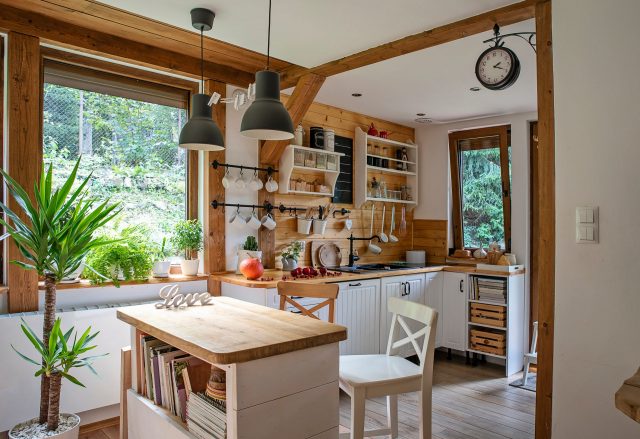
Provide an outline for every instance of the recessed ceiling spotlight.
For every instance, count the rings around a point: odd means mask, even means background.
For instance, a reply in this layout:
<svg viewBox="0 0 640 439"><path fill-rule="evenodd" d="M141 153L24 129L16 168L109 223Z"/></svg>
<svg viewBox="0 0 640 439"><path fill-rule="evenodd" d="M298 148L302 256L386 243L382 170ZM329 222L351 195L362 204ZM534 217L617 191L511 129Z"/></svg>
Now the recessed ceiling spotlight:
<svg viewBox="0 0 640 439"><path fill-rule="evenodd" d="M426 115L425 113L417 113L416 116L422 117Z"/></svg>
<svg viewBox="0 0 640 439"><path fill-rule="evenodd" d="M361 97L362 95L362 93L352 93L352 96L355 97Z"/></svg>
<svg viewBox="0 0 640 439"><path fill-rule="evenodd" d="M433 123L433 120L431 118L425 117L419 117L414 120L417 123L424 124L428 124Z"/></svg>
<svg viewBox="0 0 640 439"><path fill-rule="evenodd" d="M477 87L472 87L469 89L470 91L477 92L481 90L480 87L479 87L475 86Z"/></svg>

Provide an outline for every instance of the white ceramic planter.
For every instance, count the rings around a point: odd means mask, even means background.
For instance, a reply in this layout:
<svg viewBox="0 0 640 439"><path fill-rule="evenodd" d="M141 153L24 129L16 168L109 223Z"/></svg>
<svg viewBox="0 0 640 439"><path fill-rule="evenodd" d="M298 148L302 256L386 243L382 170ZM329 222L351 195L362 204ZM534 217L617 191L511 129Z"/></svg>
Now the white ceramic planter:
<svg viewBox="0 0 640 439"><path fill-rule="evenodd" d="M47 436L47 439L78 439L79 435L80 417L75 414L63 414L61 415L70 417L74 419L74 426L63 432ZM23 439L35 437L39 437L41 436L29 435L26 430L19 434L17 431L21 430L26 425L34 425L38 423L38 418L33 418L33 419L17 425L10 430L8 434L9 439Z"/></svg>
<svg viewBox="0 0 640 439"><path fill-rule="evenodd" d="M158 261L154 262L152 270L153 274L153 277L160 278L168 278L171 265L171 261L166 260L162 261Z"/></svg>
<svg viewBox="0 0 640 439"><path fill-rule="evenodd" d="M237 255L237 265L236 274L241 274L239 270L240 263L244 260L250 258L257 258L261 260L262 258L262 251L252 251L241 249L239 249Z"/></svg>
<svg viewBox="0 0 640 439"><path fill-rule="evenodd" d="M180 263L182 271L183 276L194 276L198 274L199 264L199 259L196 259L192 260L182 260Z"/></svg>
<svg viewBox="0 0 640 439"><path fill-rule="evenodd" d="M313 222L313 234L324 235L327 224L327 220L314 219Z"/></svg>
<svg viewBox="0 0 640 439"><path fill-rule="evenodd" d="M301 234L309 234L311 229L312 221L311 219L298 218L297 221L297 232Z"/></svg>
<svg viewBox="0 0 640 439"><path fill-rule="evenodd" d="M76 270L68 276L60 281L61 282L59 283L66 284L78 283L80 279L79 279L81 275L84 270L85 266L84 262L82 262L78 268L77 270Z"/></svg>

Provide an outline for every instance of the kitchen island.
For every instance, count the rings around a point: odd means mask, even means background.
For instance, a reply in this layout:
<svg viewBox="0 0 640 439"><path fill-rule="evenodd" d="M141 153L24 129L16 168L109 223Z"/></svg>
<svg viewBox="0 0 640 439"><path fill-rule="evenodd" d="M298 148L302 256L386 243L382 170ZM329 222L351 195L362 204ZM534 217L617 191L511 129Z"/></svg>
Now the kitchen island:
<svg viewBox="0 0 640 439"><path fill-rule="evenodd" d="M226 414L227 438L264 438L285 437L308 438L337 438L339 420L338 343L347 337L345 327L263 307L226 297L215 297L211 305L198 305L182 309L158 309L152 304L127 307L118 310L118 318L132 326L131 388L126 391L129 438L194 438L182 421L144 396L143 356L140 347L142 337L151 336L226 372Z"/></svg>

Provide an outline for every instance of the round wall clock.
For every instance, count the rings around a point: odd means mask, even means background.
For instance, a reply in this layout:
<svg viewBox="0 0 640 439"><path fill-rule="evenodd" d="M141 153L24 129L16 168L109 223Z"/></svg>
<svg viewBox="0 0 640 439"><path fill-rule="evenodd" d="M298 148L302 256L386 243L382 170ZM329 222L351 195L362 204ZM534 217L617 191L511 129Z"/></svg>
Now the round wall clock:
<svg viewBox="0 0 640 439"><path fill-rule="evenodd" d="M476 76L480 83L486 88L492 90L503 90L509 87L515 83L520 73L520 63L518 58L512 50L502 46L495 46L484 51L477 60L475 70Z"/></svg>

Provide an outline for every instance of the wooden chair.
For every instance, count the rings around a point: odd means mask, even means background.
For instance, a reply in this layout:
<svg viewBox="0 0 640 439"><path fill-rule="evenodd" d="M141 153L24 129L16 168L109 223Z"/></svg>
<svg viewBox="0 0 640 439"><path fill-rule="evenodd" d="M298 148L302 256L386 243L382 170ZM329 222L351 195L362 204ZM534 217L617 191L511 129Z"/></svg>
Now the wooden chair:
<svg viewBox="0 0 640 439"><path fill-rule="evenodd" d="M526 386L527 381L529 373L530 364L537 364L537 347L538 327L538 323L537 321L533 323L533 333L531 343L530 352L525 354L524 358L525 362L523 378L522 386Z"/></svg>
<svg viewBox="0 0 640 439"><path fill-rule="evenodd" d="M420 415L420 439L431 439L433 361L437 320L437 312L427 306L399 298L391 297L388 302L388 308L393 314L386 355L349 355L340 357L340 374L339 379L340 387L351 397L351 433L340 433L340 438L347 437L354 439L372 436L390 435L393 439L398 437L397 394L420 391L420 398L418 408ZM387 414L388 428L369 431L364 431L365 409L365 399L387 396ZM420 364L416 365L403 357L395 355L399 349L410 343L419 359ZM418 322L422 328L414 332ZM403 337L401 331L405 333Z"/></svg>
<svg viewBox="0 0 640 439"><path fill-rule="evenodd" d="M328 322L334 323L335 315L335 300L338 298L339 288L338 284L307 284L296 282L286 282L282 281L277 284L278 293L280 297L280 301L279 310L285 310L287 302L297 309L303 315L317 319L320 319L314 313L327 306L329 307L328 314ZM296 300L307 298L327 299L319 303L314 304L312 307L308 308Z"/></svg>

